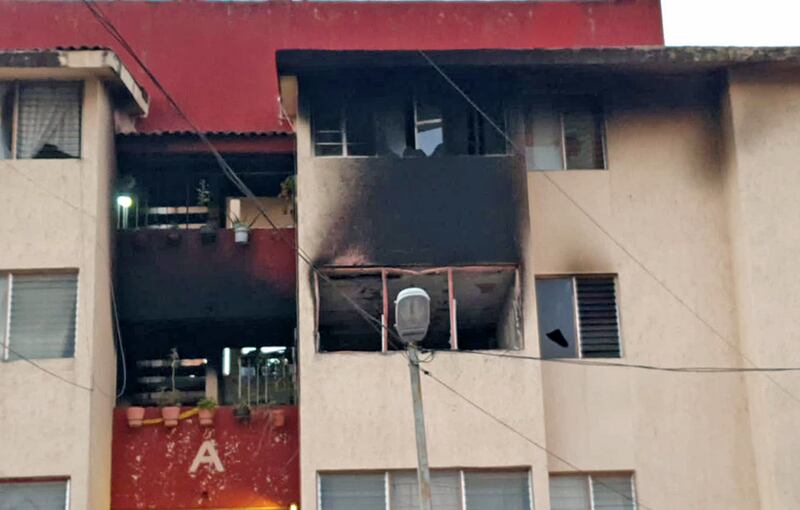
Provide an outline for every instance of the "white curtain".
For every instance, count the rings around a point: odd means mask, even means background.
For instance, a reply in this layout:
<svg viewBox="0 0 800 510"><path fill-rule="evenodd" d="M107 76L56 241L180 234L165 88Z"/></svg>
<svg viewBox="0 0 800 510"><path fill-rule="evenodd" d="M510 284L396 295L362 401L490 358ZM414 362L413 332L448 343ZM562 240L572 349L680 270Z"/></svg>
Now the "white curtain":
<svg viewBox="0 0 800 510"><path fill-rule="evenodd" d="M13 112L9 111L11 109L6 107L6 96L13 88L13 84L8 82L0 82L0 160L11 158L11 153L10 144L13 119Z"/></svg>
<svg viewBox="0 0 800 510"><path fill-rule="evenodd" d="M20 87L18 132L17 139L17 152L20 159L34 158L47 145L69 157L78 157L80 140L80 84L73 83L41 82L43 83L27 83Z"/></svg>

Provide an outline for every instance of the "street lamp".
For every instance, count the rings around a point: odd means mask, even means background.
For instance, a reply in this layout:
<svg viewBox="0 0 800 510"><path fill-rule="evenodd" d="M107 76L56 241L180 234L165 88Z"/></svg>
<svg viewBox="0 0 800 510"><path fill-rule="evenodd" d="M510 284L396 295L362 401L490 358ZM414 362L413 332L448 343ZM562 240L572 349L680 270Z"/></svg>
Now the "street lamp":
<svg viewBox="0 0 800 510"><path fill-rule="evenodd" d="M400 337L407 345L415 426L418 466L417 470L419 491L420 510L432 510L431 482L427 454L427 450L421 387L418 351L416 345L425 338L430 322L430 298L426 291L420 288L408 288L399 292L395 302L395 327Z"/></svg>
<svg viewBox="0 0 800 510"><path fill-rule="evenodd" d="M128 213L129 209L133 204L133 200L131 196L127 194L121 194L117 196L116 200L118 212L117 223L117 229L127 229L128 225Z"/></svg>

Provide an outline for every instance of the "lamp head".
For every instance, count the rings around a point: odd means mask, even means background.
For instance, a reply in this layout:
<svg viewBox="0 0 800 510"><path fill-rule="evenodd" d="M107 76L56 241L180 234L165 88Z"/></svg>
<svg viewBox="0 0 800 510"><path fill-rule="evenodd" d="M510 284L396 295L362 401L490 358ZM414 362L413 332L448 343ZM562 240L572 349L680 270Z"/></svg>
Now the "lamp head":
<svg viewBox="0 0 800 510"><path fill-rule="evenodd" d="M395 312L396 330L404 342L415 344L422 340L426 335L430 321L430 298L426 291L420 288L412 288L414 287L399 291L395 303L396 307Z"/></svg>

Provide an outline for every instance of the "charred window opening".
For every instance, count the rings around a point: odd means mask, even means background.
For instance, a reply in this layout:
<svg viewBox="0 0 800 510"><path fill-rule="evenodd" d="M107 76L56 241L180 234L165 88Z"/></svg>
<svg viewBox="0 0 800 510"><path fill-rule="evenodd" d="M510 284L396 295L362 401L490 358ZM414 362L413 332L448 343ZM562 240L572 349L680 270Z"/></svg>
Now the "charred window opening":
<svg viewBox="0 0 800 510"><path fill-rule="evenodd" d="M413 75L395 73L380 82L367 76L356 81L316 79L311 88L311 121L314 156L383 156L408 158L453 155L503 155L507 153L506 138L449 85L441 83L441 77L421 72ZM505 130L505 113L501 99L503 95L499 86L476 81L468 77L459 77L460 81L481 108L501 130Z"/></svg>
<svg viewBox="0 0 800 510"><path fill-rule="evenodd" d="M317 277L318 295L318 322L319 348L320 352L343 351L388 351L404 349L394 330L396 297L401 290L412 287L423 288L431 298L431 319L427 335L421 343L422 348L442 350L455 349L521 349L521 322L516 268L506 267L481 266L468 268L439 268L417 269L395 268L328 269L324 277ZM353 307L354 302L371 317L365 317Z"/></svg>

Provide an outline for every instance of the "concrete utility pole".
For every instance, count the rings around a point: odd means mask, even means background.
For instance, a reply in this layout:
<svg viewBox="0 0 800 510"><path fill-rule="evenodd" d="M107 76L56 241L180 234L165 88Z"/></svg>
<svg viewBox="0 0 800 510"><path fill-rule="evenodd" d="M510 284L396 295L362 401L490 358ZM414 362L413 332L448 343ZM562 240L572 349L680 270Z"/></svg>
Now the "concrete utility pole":
<svg viewBox="0 0 800 510"><path fill-rule="evenodd" d="M431 480L428 459L421 386L418 351L412 343L407 350L408 354L415 425L418 467L417 471L419 488L420 510L432 510Z"/></svg>
<svg viewBox="0 0 800 510"><path fill-rule="evenodd" d="M418 466L417 472L419 492L419 504L420 510L432 510L432 498L430 472L428 463L426 437L420 376L419 359L417 345L426 335L430 320L430 298L424 290L419 288L408 288L399 292L396 301L395 326L400 336L407 346L415 426Z"/></svg>

